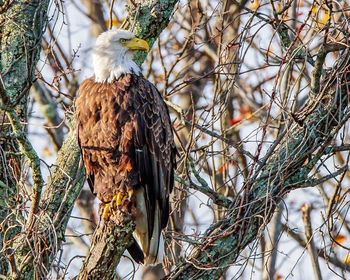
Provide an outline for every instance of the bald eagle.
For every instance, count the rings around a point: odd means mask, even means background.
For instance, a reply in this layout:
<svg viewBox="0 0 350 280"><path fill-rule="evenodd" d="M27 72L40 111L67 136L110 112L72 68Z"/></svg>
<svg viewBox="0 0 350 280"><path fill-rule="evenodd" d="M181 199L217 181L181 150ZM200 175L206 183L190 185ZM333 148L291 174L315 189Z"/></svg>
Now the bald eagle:
<svg viewBox="0 0 350 280"><path fill-rule="evenodd" d="M127 198L134 197L136 211L134 215L136 227L133 236L136 240L128 250L135 262L151 264L156 262L158 253L161 231L167 224L169 216L169 195L172 190L176 151L170 118L166 105L156 87L142 76L140 69L132 59L134 50L149 50L147 42L134 36L131 32L124 30L110 30L103 33L97 38L92 57L93 61L94 76L83 81L79 89L76 103L78 134L78 139L90 189L102 202L107 207L112 201L119 207ZM108 207L103 216L108 219Z"/></svg>

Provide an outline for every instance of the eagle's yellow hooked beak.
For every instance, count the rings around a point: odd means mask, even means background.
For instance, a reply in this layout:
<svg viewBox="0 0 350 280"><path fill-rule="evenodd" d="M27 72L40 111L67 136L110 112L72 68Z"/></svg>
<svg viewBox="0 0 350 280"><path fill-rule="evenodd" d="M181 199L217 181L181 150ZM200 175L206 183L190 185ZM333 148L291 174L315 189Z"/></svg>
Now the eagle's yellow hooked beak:
<svg viewBox="0 0 350 280"><path fill-rule="evenodd" d="M137 38L135 38L133 39L128 41L125 46L126 47L129 49L134 50L147 50L148 53L149 49L149 46L147 42L145 40Z"/></svg>

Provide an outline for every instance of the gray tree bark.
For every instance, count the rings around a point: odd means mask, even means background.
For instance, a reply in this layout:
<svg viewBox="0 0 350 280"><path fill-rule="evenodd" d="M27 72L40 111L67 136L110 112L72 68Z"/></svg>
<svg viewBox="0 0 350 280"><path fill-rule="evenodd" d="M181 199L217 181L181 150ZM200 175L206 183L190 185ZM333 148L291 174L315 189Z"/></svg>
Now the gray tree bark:
<svg viewBox="0 0 350 280"><path fill-rule="evenodd" d="M0 171L0 217L2 225L9 230L0 232L0 251L5 253L0 253L0 274L18 277L18 272L15 260L12 240L25 228L25 221L18 207L22 199L17 190L22 187L21 174L24 155L28 160L33 172L33 198L37 197L43 185L40 169L40 161L35 151L26 137L26 129L21 123L27 120L27 94L34 78L35 67L39 57L41 38L47 22L47 10L49 1L45 0L39 1L1 1L0 12L0 116ZM37 201L29 211L32 218L37 211Z"/></svg>

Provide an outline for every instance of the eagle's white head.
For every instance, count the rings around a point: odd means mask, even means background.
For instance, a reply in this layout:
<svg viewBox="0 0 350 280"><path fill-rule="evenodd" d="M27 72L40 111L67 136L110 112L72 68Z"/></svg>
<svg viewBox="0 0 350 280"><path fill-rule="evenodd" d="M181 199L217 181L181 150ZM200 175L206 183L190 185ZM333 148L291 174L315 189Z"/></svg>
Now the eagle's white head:
<svg viewBox="0 0 350 280"><path fill-rule="evenodd" d="M134 50L145 50L149 51L149 47L146 41L135 37L132 32L126 30L114 29L101 33L97 39L93 52L93 65L96 82L112 82L120 77L121 74L130 73L141 74L141 70L132 59Z"/></svg>

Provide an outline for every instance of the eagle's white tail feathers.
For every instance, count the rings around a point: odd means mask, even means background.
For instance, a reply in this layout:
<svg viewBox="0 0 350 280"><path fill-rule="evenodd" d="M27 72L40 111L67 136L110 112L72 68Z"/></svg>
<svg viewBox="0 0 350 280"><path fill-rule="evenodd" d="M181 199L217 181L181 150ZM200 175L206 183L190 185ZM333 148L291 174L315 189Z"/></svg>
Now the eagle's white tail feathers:
<svg viewBox="0 0 350 280"><path fill-rule="evenodd" d="M158 251L159 247L160 231L159 227L160 225L160 216L159 207L157 203L155 210L154 223L153 230L150 242L148 256L146 256L145 264L147 265L152 264L156 264L157 262Z"/></svg>
<svg viewBox="0 0 350 280"><path fill-rule="evenodd" d="M143 252L147 252L148 246L148 232L147 213L145 199L144 193L144 189L140 187L135 193L136 203L137 207L136 220L135 222L136 226L133 236L141 248Z"/></svg>
<svg viewBox="0 0 350 280"><path fill-rule="evenodd" d="M161 232L160 234L158 250L157 257L156 264L161 263L163 262L165 246L164 242L163 233Z"/></svg>
<svg viewBox="0 0 350 280"><path fill-rule="evenodd" d="M144 192L143 188L140 188L135 194L137 208L136 223L136 227L133 236L141 248L145 255L145 265L154 265L158 263L162 262L163 258L164 245L164 241L162 235L160 231L160 211L158 203L155 208L154 223L153 230L151 238L149 243L148 232L148 223Z"/></svg>

